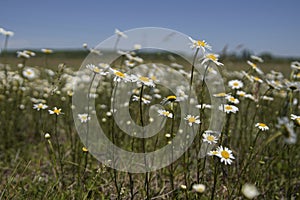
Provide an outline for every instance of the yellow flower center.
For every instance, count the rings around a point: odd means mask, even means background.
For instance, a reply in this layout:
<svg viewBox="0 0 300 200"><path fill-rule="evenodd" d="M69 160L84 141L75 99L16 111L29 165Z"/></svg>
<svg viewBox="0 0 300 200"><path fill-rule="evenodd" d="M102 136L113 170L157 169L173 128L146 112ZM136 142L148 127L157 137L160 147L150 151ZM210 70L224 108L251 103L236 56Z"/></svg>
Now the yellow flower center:
<svg viewBox="0 0 300 200"><path fill-rule="evenodd" d="M82 147L82 151L84 152L88 152L88 149L86 147Z"/></svg>
<svg viewBox="0 0 300 200"><path fill-rule="evenodd" d="M208 54L206 57L214 61L218 60L217 59L217 57L213 54Z"/></svg>
<svg viewBox="0 0 300 200"><path fill-rule="evenodd" d="M215 137L210 135L207 137L208 142L209 141L214 141L215 139Z"/></svg>
<svg viewBox="0 0 300 200"><path fill-rule="evenodd" d="M266 124L262 123L259 123L259 126L262 127L267 127Z"/></svg>
<svg viewBox="0 0 300 200"><path fill-rule="evenodd" d="M225 110L232 110L232 107L230 105L226 105L225 108Z"/></svg>
<svg viewBox="0 0 300 200"><path fill-rule="evenodd" d="M169 114L169 112L167 111L163 111L162 114L166 116L170 115Z"/></svg>
<svg viewBox="0 0 300 200"><path fill-rule="evenodd" d="M227 151L223 150L221 153L221 156L226 159L227 159L231 156L230 155Z"/></svg>
<svg viewBox="0 0 300 200"><path fill-rule="evenodd" d="M234 82L233 85L234 86L239 86L239 83L238 82Z"/></svg>
<svg viewBox="0 0 300 200"><path fill-rule="evenodd" d="M143 82L149 82L149 78L147 77L141 76L143 77L138 78Z"/></svg>
<svg viewBox="0 0 300 200"><path fill-rule="evenodd" d="M55 109L52 111L56 114L60 114L61 110L60 112L60 109Z"/></svg>
<svg viewBox="0 0 300 200"><path fill-rule="evenodd" d="M191 117L187 120L191 123L194 123L196 121L195 117Z"/></svg>
<svg viewBox="0 0 300 200"><path fill-rule="evenodd" d="M196 45L199 46L205 47L204 46L206 45L204 41L198 40L197 42L196 40Z"/></svg>
<svg viewBox="0 0 300 200"><path fill-rule="evenodd" d="M124 78L125 76L125 74L119 71L116 71L114 74L119 77Z"/></svg>
<svg viewBox="0 0 300 200"><path fill-rule="evenodd" d="M37 106L39 109L43 108L43 104L39 103L41 104L37 104L39 105Z"/></svg>
<svg viewBox="0 0 300 200"><path fill-rule="evenodd" d="M96 73L99 73L100 71L101 70L97 67L96 67L92 70Z"/></svg>
<svg viewBox="0 0 300 200"><path fill-rule="evenodd" d="M234 97L230 97L229 100L230 101L232 102L236 100L235 99Z"/></svg>

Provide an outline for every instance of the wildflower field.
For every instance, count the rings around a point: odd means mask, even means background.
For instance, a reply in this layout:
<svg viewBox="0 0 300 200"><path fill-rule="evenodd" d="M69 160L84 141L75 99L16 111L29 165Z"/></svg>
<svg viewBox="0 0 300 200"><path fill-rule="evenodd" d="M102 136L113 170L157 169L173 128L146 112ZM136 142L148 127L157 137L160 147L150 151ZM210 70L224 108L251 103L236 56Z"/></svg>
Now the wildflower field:
<svg viewBox="0 0 300 200"><path fill-rule="evenodd" d="M191 50L190 62L171 52L163 51L143 51L143 45L135 44L131 50L125 50L120 47L122 41L131 37L116 29L111 50L92 48L85 44L76 51L61 51L49 49L22 49L15 51L10 50L9 41L14 33L0 28L0 40L1 44L0 67L0 199L213 199L300 199L300 144L299 140L300 112L300 63L297 59L279 58L253 55L235 56L224 53L220 55L213 53L208 41L186 37L186 48ZM142 157L118 157L115 146L127 152L135 152ZM159 156L147 157L147 153L156 152L164 148ZM104 62L114 54L119 56L111 62ZM108 143L115 144L111 150Z"/></svg>

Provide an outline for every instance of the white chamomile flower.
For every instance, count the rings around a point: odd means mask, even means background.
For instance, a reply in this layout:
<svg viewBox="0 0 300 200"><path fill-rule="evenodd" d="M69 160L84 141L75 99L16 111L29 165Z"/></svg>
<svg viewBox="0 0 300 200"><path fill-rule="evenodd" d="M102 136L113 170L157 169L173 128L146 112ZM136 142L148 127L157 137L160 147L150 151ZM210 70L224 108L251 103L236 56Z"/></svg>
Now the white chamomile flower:
<svg viewBox="0 0 300 200"><path fill-rule="evenodd" d="M194 40L194 39L190 37L188 38L192 43L191 48L195 48L200 49L203 51L201 52L205 52L206 49L211 50L211 46L206 42L203 40Z"/></svg>
<svg viewBox="0 0 300 200"><path fill-rule="evenodd" d="M61 108L59 109L56 107L54 107L53 110L48 110L49 114L52 114L50 115L54 114L58 115L63 114L61 111L62 109Z"/></svg>
<svg viewBox="0 0 300 200"><path fill-rule="evenodd" d="M173 114L170 112L166 110L160 109L159 108L158 112L160 116L165 116L166 117L173 118Z"/></svg>
<svg viewBox="0 0 300 200"><path fill-rule="evenodd" d="M217 151L218 151L218 152L217 156L222 160L220 161L225 163L225 165L229 164L229 166L232 162L232 159L235 159L233 155L231 150L226 147L224 149L223 146L220 146Z"/></svg>
<svg viewBox="0 0 300 200"><path fill-rule="evenodd" d="M115 29L115 34L119 37L128 38L128 36L124 33L119 30L120 29Z"/></svg>
<svg viewBox="0 0 300 200"><path fill-rule="evenodd" d="M220 110L228 114L231 113L235 113L239 110L236 106L227 104L223 105L221 105L219 106L219 110Z"/></svg>
<svg viewBox="0 0 300 200"><path fill-rule="evenodd" d="M89 118L88 114L84 113L85 114L78 114L78 117L81 122L82 123L86 123L89 119L90 121L90 116Z"/></svg>
<svg viewBox="0 0 300 200"><path fill-rule="evenodd" d="M227 95L229 96L225 97L229 102L235 104L239 104L239 100L233 97L233 96Z"/></svg>
<svg viewBox="0 0 300 200"><path fill-rule="evenodd" d="M148 98L144 97L141 98L141 99L144 104L150 104L151 102ZM133 97L132 101L140 101L140 97L136 95L133 95Z"/></svg>
<svg viewBox="0 0 300 200"><path fill-rule="evenodd" d="M262 132L263 131L269 130L269 128L266 124L262 123L256 123L255 127L259 128Z"/></svg>
<svg viewBox="0 0 300 200"><path fill-rule="evenodd" d="M210 144L215 143L217 143L218 138L216 136L212 135L208 132L207 134L206 132L202 135L203 137L203 142L206 142Z"/></svg>
<svg viewBox="0 0 300 200"><path fill-rule="evenodd" d="M33 107L33 109L35 109L39 111L42 109L43 110L49 107L47 105L42 103L37 103L39 104L34 104Z"/></svg>
<svg viewBox="0 0 300 200"><path fill-rule="evenodd" d="M187 122L188 121L189 126L191 126L195 123L196 124L200 124L201 122L199 118L199 116L196 116L188 115L184 118Z"/></svg>
<svg viewBox="0 0 300 200"><path fill-rule="evenodd" d="M104 65L103 63L98 64L100 65L100 64L105 67L101 68L93 64L88 64L87 63L86 68L90 70L96 74L105 75L106 75L109 73L105 70L107 70L109 66L108 64Z"/></svg>
<svg viewBox="0 0 300 200"><path fill-rule="evenodd" d="M137 84L140 84L145 85L151 87L155 87L155 85L153 79L150 78L145 76L138 76L140 75L136 76L132 75L133 76L131 78L133 82L137 82Z"/></svg>
<svg viewBox="0 0 300 200"><path fill-rule="evenodd" d="M202 64L206 63L210 61L211 61L217 65L218 66L223 66L223 63L222 63L218 61L219 57L219 56L218 54L208 53L206 54L205 54L203 59Z"/></svg>
<svg viewBox="0 0 300 200"><path fill-rule="evenodd" d="M34 70L30 68L27 68L23 70L22 73L24 77L30 80L34 79L36 76L36 74Z"/></svg>
<svg viewBox="0 0 300 200"><path fill-rule="evenodd" d="M244 85L242 81L238 80L232 80L228 82L229 87L231 87L233 89L239 89L243 87Z"/></svg>
<svg viewBox="0 0 300 200"><path fill-rule="evenodd" d="M53 53L53 50L44 48L40 50L42 51L40 52L46 53L44 54L49 54Z"/></svg>
<svg viewBox="0 0 300 200"><path fill-rule="evenodd" d="M109 70L113 73L114 77L114 81L119 82L123 81L125 82L129 82L131 81L131 77L125 73L121 72L117 70L109 68L111 69Z"/></svg>

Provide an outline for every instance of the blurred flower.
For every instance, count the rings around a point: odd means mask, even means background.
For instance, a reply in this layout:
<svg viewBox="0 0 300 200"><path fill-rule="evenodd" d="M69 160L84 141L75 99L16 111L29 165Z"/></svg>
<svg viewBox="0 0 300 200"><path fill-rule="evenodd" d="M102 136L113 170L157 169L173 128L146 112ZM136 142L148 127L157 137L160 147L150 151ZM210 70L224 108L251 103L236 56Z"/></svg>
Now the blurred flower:
<svg viewBox="0 0 300 200"><path fill-rule="evenodd" d="M252 199L258 196L259 194L259 193L255 185L246 183L247 184L244 184L242 188L242 192L245 197L249 199Z"/></svg>
<svg viewBox="0 0 300 200"><path fill-rule="evenodd" d="M261 83L263 83L263 80L258 77L254 76L251 76L251 79L256 82Z"/></svg>
<svg viewBox="0 0 300 200"><path fill-rule="evenodd" d="M58 115L63 114L61 111L61 109L59 109L56 107L55 106L53 110L48 110L49 114L52 114L50 115L54 114Z"/></svg>
<svg viewBox="0 0 300 200"><path fill-rule="evenodd" d="M11 37L14 35L14 32L5 30L6 29L0 28L0 34L3 34L4 36Z"/></svg>
<svg viewBox="0 0 300 200"><path fill-rule="evenodd" d="M262 132L263 131L269 130L269 128L266 124L262 123L256 123L255 127L259 128Z"/></svg>
<svg viewBox="0 0 300 200"><path fill-rule="evenodd" d="M46 54L50 54L53 53L53 50L49 49L41 49L42 52Z"/></svg>
<svg viewBox="0 0 300 200"><path fill-rule="evenodd" d="M194 39L190 37L188 38L192 43L191 48L195 48L200 49L203 51L201 52L205 52L206 49L211 50L211 46L208 44L203 40L194 40Z"/></svg>
<svg viewBox="0 0 300 200"><path fill-rule="evenodd" d="M170 112L166 110L160 109L159 108L158 112L160 116L165 116L166 117L173 118L173 114Z"/></svg>
<svg viewBox="0 0 300 200"><path fill-rule="evenodd" d="M34 104L33 107L33 109L35 109L39 111L42 109L43 110L49 107L47 105L42 103L37 103L39 104Z"/></svg>
<svg viewBox="0 0 300 200"><path fill-rule="evenodd" d="M230 94L222 93L216 93L218 94L213 94L214 97L226 97Z"/></svg>
<svg viewBox="0 0 300 200"><path fill-rule="evenodd" d="M218 153L217 156L221 158L221 162L224 162L226 166L228 164L230 165L232 163L232 159L235 159L233 155L231 150L226 147L224 149L223 146L221 146L217 149Z"/></svg>
<svg viewBox="0 0 300 200"><path fill-rule="evenodd" d="M89 119L90 121L90 116L89 118L88 114L84 113L85 114L78 114L78 118L80 119L81 123L86 123Z"/></svg>
<svg viewBox="0 0 300 200"><path fill-rule="evenodd" d="M291 63L291 68L296 70L300 70L300 62L296 61L295 61Z"/></svg>
<svg viewBox="0 0 300 200"><path fill-rule="evenodd" d="M229 87L231 87L233 89L239 89L243 87L244 85L242 81L238 80L232 80L228 82Z"/></svg>
<svg viewBox="0 0 300 200"><path fill-rule="evenodd" d="M44 137L46 138L44 139L50 139L51 137L52 136L48 133L45 133Z"/></svg>
<svg viewBox="0 0 300 200"><path fill-rule="evenodd" d="M263 75L264 74L262 70L258 68L256 64L250 61L247 61L247 64L251 66L253 70L254 69L258 74Z"/></svg>
<svg viewBox="0 0 300 200"><path fill-rule="evenodd" d="M260 57L253 55L252 55L249 57L253 60L257 61L261 63L263 62L263 59Z"/></svg>
<svg viewBox="0 0 300 200"><path fill-rule="evenodd" d="M128 36L124 33L117 29L115 29L115 34L119 37L128 38Z"/></svg>
<svg viewBox="0 0 300 200"><path fill-rule="evenodd" d="M99 67L93 64L90 64L86 65L86 67L87 68L92 71L96 74L104 75L104 76L108 74L109 72L105 70L108 70L109 66L108 64L105 65L103 64L104 67L103 68L99 68Z"/></svg>
<svg viewBox="0 0 300 200"><path fill-rule="evenodd" d="M294 130L294 126L293 122L292 122L287 118L289 117L279 117L278 120L278 124L275 126L280 129L280 130L284 136L285 137L284 140L287 144L295 144L297 140L297 135L296 135Z"/></svg>
<svg viewBox="0 0 300 200"><path fill-rule="evenodd" d="M188 115L184 118L187 122L188 121L189 126L191 126L195 123L196 124L200 124L201 122L199 118L199 116L196 116Z"/></svg>
<svg viewBox="0 0 300 200"><path fill-rule="evenodd" d="M144 104L149 104L152 102L150 100L144 97L141 98L141 99ZM135 95L133 95L133 99L131 100L136 101L140 101L140 97Z"/></svg>
<svg viewBox="0 0 300 200"><path fill-rule="evenodd" d="M215 156L219 153L218 152L217 150L213 150L207 153L209 154L207 155L211 156Z"/></svg>
<svg viewBox="0 0 300 200"><path fill-rule="evenodd" d="M203 193L205 191L206 187L204 184L193 184L192 188L194 188L192 189L198 193Z"/></svg>
<svg viewBox="0 0 300 200"><path fill-rule="evenodd" d="M187 186L185 185L180 185L180 188L185 190L186 188L187 190Z"/></svg>
<svg viewBox="0 0 300 200"><path fill-rule="evenodd" d="M36 76L35 71L34 70L30 68L27 68L23 70L22 73L24 77L30 80L34 79Z"/></svg>
<svg viewBox="0 0 300 200"><path fill-rule="evenodd" d="M82 147L82 151L85 153L89 152L87 151L89 150L85 147Z"/></svg>
<svg viewBox="0 0 300 200"><path fill-rule="evenodd" d="M246 92L239 90L238 92L237 90L237 95L241 97L245 97L246 93Z"/></svg>

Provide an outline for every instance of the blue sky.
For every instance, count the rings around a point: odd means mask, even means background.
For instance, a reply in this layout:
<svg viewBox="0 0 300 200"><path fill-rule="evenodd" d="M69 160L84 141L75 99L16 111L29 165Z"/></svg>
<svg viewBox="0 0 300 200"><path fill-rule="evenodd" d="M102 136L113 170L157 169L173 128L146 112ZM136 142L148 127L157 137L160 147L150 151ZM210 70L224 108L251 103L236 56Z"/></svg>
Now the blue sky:
<svg viewBox="0 0 300 200"><path fill-rule="evenodd" d="M15 35L10 40L9 47L18 49L33 48L81 48L82 43L86 42L91 46L95 46L99 43L113 34L115 28L126 30L134 28L151 26L168 28L176 30L198 39L204 39L212 45L215 52L219 52L226 44L232 52L239 45L251 50L256 54L263 52L270 52L275 55L284 56L300 56L300 0L254 0L250 1L242 0L196 1L188 0L184 1L168 0L130 0L126 1L108 0L76 0L72 1L54 0L49 1L31 0L22 1L14 0L2 0L0 4L1 8L0 15L0 27L14 31ZM3 46L4 37L0 35L0 45Z"/></svg>

